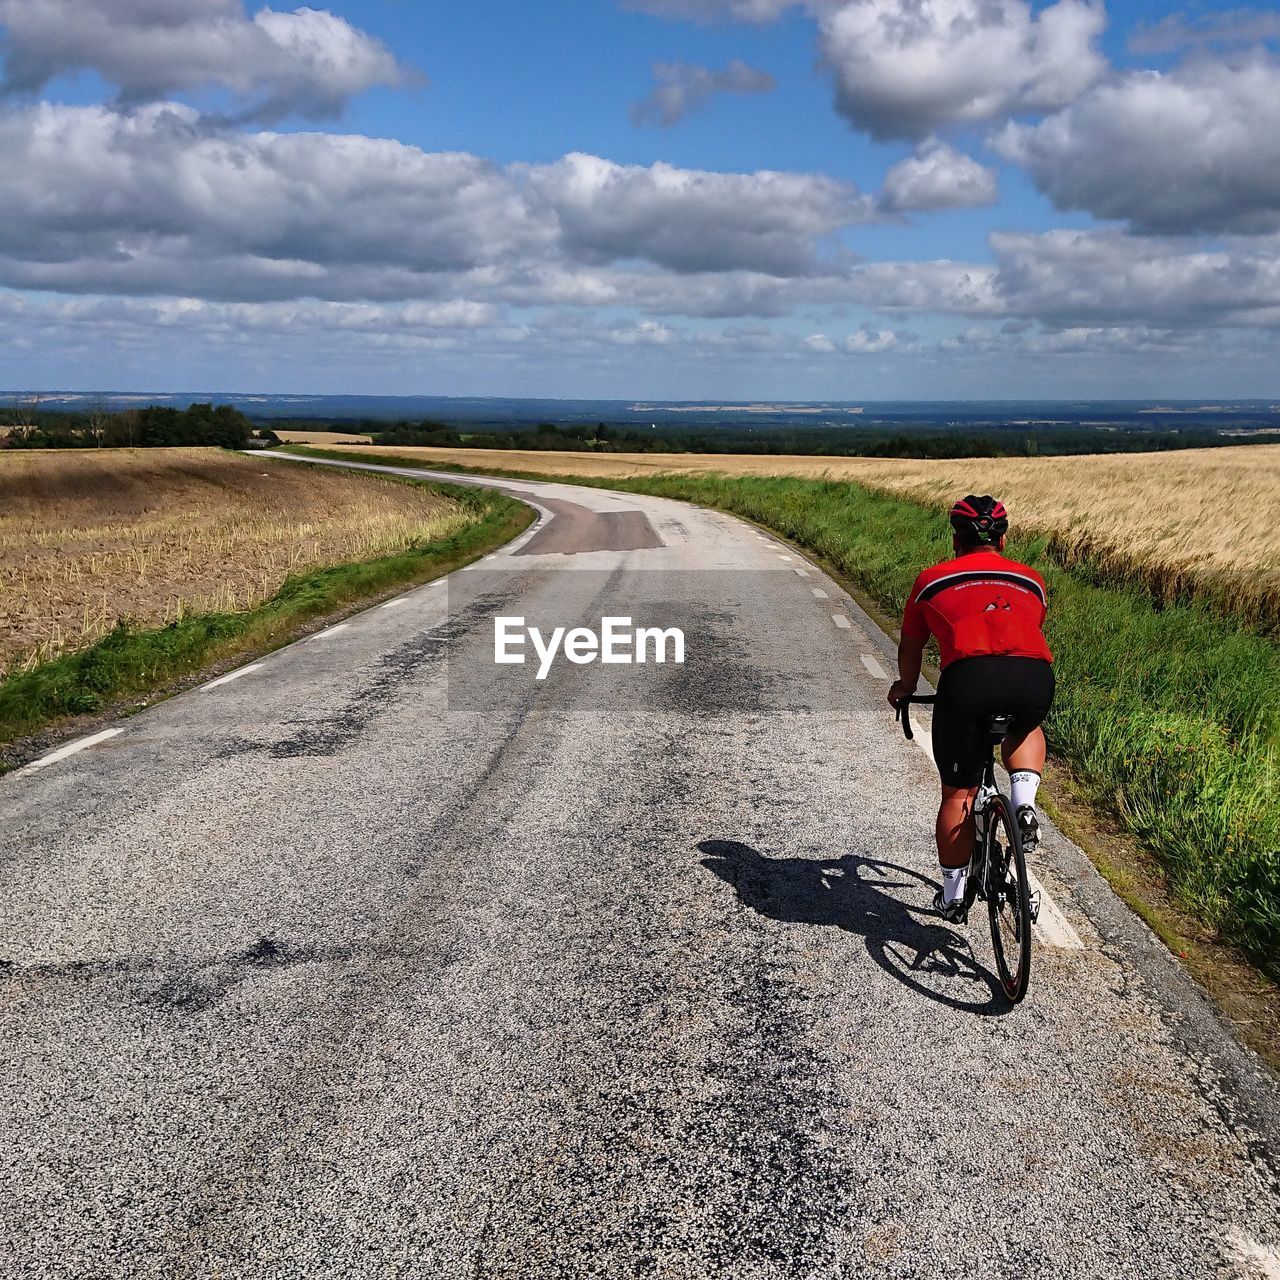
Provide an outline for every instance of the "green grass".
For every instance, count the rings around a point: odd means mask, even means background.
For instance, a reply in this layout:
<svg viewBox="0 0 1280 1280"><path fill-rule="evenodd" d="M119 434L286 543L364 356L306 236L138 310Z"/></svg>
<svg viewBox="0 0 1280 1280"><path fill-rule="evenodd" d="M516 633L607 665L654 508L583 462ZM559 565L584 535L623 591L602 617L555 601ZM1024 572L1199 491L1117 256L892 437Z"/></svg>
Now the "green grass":
<svg viewBox="0 0 1280 1280"><path fill-rule="evenodd" d="M1072 760L1087 798L1112 810L1164 867L1174 892L1198 918L1240 947L1272 978L1280 979L1280 647L1206 604L1163 605L1141 589L1106 588L1056 563L1043 540L1010 543L1009 553L1039 568L1049 583L1051 605L1048 633L1056 658L1059 691L1048 727L1052 750ZM783 478L661 475L627 479L572 479L579 483L691 501L745 516L814 553L896 617L920 567L951 555L949 529L938 511L850 483ZM422 467L421 458L394 460Z"/></svg>
<svg viewBox="0 0 1280 1280"><path fill-rule="evenodd" d="M532 521L533 513L522 504L496 493L463 486L432 485L472 514L474 520L452 537L368 561L333 566L290 577L265 603L245 611L196 614L159 629L135 629L123 623L95 645L0 680L0 744L31 733L69 715L92 713L119 699L148 692L230 655L267 651L294 638L307 623L350 604L406 584L426 581L448 572L512 538Z"/></svg>

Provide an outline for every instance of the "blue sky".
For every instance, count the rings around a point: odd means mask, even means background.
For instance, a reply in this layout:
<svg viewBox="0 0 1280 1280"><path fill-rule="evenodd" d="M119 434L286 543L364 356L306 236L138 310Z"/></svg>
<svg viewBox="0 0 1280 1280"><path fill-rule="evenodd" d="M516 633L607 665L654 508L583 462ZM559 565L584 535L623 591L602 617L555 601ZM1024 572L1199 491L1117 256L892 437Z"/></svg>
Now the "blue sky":
<svg viewBox="0 0 1280 1280"><path fill-rule="evenodd" d="M0 194L0 383L10 389L178 389L701 398L1212 397L1275 395L1280 307L1280 16L1274 8L1009 0L563 0L553 5L352 0L319 10L263 9L234 0L0 0L7 92L0 107L0 155L12 180Z"/></svg>

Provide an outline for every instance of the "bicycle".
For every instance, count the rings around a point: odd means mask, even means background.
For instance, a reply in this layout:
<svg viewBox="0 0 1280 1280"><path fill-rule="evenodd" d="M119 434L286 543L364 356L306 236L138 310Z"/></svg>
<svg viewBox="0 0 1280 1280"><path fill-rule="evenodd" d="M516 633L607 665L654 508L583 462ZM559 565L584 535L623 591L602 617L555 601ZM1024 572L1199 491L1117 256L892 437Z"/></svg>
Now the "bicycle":
<svg viewBox="0 0 1280 1280"><path fill-rule="evenodd" d="M964 921L977 898L986 900L998 974L1005 997L1015 1005L1027 994L1031 963L1031 929L1040 911L1039 893L1030 890L1025 854L1011 800L999 788L996 781L994 749L1010 732L1013 717L993 714L986 725L989 751L983 777L974 801L975 845L964 895ZM908 695L897 704L897 715L907 739L913 739L909 713L910 703L935 704L935 695Z"/></svg>

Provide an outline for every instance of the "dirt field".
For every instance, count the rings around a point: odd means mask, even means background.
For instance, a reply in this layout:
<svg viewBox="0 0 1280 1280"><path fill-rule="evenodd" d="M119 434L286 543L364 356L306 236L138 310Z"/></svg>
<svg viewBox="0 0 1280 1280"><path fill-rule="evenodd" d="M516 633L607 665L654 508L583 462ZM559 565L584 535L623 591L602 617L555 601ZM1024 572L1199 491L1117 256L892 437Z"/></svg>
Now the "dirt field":
<svg viewBox="0 0 1280 1280"><path fill-rule="evenodd" d="M680 472L849 479L942 506L967 492L993 493L1005 500L1016 528L1050 535L1068 561L1088 556L1121 577L1142 576L1146 584L1175 593L1191 579L1241 593L1241 607L1273 603L1280 594L1280 445L1256 446L1143 454L931 461L793 456L615 454L609 455L465 449L396 449L396 453L469 466L605 477Z"/></svg>
<svg viewBox="0 0 1280 1280"><path fill-rule="evenodd" d="M155 626L196 610L246 608L271 596L289 574L321 565L372 557L452 533L468 518L454 505L410 485L237 456L212 449L10 451L0 454L0 671L90 644L124 618Z"/></svg>

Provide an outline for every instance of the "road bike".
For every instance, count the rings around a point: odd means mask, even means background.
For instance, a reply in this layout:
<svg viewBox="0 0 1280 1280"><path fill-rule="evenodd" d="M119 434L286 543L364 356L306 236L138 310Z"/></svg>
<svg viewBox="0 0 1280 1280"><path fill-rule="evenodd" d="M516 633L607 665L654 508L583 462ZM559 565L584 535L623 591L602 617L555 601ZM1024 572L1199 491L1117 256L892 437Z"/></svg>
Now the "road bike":
<svg viewBox="0 0 1280 1280"><path fill-rule="evenodd" d="M1039 893L1030 890L1024 849L1011 799L998 788L995 772L995 747L1009 734L1013 721L1012 715L990 715L985 727L989 750L982 781L974 800L975 844L964 894L964 921L977 898L986 900L993 946L999 978L1005 997L1014 1005L1024 999L1029 983L1031 963L1031 931L1040 909ZM909 716L909 705L936 703L934 695L909 695L898 702L897 715L907 739L914 739Z"/></svg>

